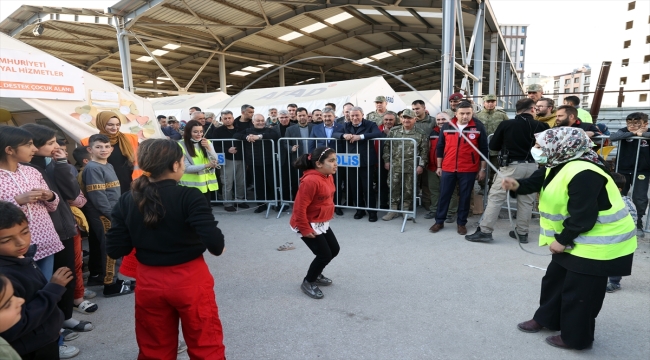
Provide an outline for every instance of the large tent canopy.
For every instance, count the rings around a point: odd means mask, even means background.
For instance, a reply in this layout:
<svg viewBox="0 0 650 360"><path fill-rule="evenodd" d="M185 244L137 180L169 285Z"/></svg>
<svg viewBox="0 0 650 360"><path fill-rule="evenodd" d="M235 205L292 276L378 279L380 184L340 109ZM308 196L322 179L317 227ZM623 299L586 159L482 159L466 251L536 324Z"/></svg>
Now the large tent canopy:
<svg viewBox="0 0 650 360"><path fill-rule="evenodd" d="M153 108L148 101L98 77L83 71L45 52L0 33L0 62L2 66L2 77L0 81L0 107L10 111L12 115L27 112L39 112L36 116L52 122L75 142L98 132L95 126L96 117L99 112L107 110L116 113L122 122L121 131L139 135L141 139L164 136L155 120Z"/></svg>
<svg viewBox="0 0 650 360"><path fill-rule="evenodd" d="M211 111L210 106L223 100L231 97L222 92L214 92L216 93L193 94L174 96L159 98L153 98L149 99L153 105L156 115L174 116L179 120L189 120L189 108L193 106L199 107L203 111Z"/></svg>
<svg viewBox="0 0 650 360"><path fill-rule="evenodd" d="M0 23L0 31L40 48L85 70L133 91L155 97L170 93L227 91L230 95L238 92L273 68L286 64L284 71L278 71L255 84L256 88L294 85L298 83L350 80L382 75L397 92L410 90L397 79L368 65L375 65L400 77L417 89L441 89L443 93L462 88L473 95L492 93L502 96L522 93L522 85L516 73L519 65L513 63L489 0L410 0L388 1L365 0L121 0L107 10L23 6ZM33 29L41 26L41 36L34 36Z"/></svg>
<svg viewBox="0 0 650 360"><path fill-rule="evenodd" d="M337 113L340 114L345 103L350 102L364 109L364 115L375 110L375 97L380 96L386 96L388 109L396 112L404 109L405 105L401 100L396 97L395 92L381 76L372 78L325 83L320 83L294 86L245 90L234 96L207 108L219 110L230 110L237 117L241 112L241 106L246 104L253 105L256 113L267 115L269 108L286 109L288 104L292 103L300 107L304 107L310 111L316 109L323 109L326 103L334 103L337 109Z"/></svg>

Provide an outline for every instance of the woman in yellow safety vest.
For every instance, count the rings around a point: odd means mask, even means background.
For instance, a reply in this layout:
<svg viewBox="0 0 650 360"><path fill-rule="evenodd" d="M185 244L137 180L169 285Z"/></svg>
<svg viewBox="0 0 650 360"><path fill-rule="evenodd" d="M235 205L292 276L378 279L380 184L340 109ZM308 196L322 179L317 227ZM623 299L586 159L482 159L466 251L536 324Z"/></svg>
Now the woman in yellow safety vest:
<svg viewBox="0 0 650 360"><path fill-rule="evenodd" d="M562 332L560 335L546 337L546 342L555 347L580 350L590 348L594 340L595 319L600 311L605 296L608 276L630 276L634 252L637 246L636 228L618 189L600 157L592 149L594 144L582 129L569 127L558 127L537 134L535 147L531 149L531 156L545 167L536 171L530 178L517 180L510 178L503 179L503 188L517 194L528 194L539 192L540 229L539 246L549 245L553 257L542 282L539 307L532 319L518 324L518 329L525 332L537 332L543 328Z"/></svg>
<svg viewBox="0 0 650 360"><path fill-rule="evenodd" d="M210 194L219 188L215 170L218 166L217 161L217 156L212 144L209 140L203 138L203 127L197 120L192 120L187 123L184 131L183 138L179 143L183 149L185 167L185 171L180 181L180 185L197 188L205 195L208 202L210 203Z"/></svg>

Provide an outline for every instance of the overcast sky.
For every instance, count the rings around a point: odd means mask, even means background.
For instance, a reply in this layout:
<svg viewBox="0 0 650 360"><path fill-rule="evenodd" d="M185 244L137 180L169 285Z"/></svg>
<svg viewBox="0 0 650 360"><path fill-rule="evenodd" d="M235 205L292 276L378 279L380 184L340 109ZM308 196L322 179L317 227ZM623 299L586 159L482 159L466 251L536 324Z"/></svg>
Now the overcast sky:
<svg viewBox="0 0 650 360"><path fill-rule="evenodd" d="M526 73L539 72L545 75L556 75L569 72L585 63L589 64L597 73L602 61L606 60L612 48L607 42L615 28L621 24L619 20L611 16L619 8L630 1L623 0L490 0L499 24L529 24L526 55ZM32 5L47 5L61 7L86 7L106 9L118 0L105 1L101 0L0 0L0 22L23 4Z"/></svg>

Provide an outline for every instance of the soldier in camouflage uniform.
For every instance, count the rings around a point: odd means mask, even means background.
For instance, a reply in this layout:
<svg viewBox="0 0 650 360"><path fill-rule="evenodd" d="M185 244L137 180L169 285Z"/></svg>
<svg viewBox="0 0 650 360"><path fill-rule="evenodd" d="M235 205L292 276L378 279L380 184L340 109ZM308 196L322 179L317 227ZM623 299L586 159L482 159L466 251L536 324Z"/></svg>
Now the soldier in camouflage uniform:
<svg viewBox="0 0 650 360"><path fill-rule="evenodd" d="M384 145L383 159L385 169L390 171L389 177L391 192L391 210L398 210L400 202L402 200L402 210L408 211L412 203L413 196L414 170L414 150L411 142L396 142L386 141ZM416 172L420 174L425 170L428 159L429 143L429 135L423 131L415 127L415 120L416 116L414 111L410 109L405 109L402 114L402 126L398 126L391 129L388 138L408 138L416 140L416 146L417 156L419 156ZM386 221L391 220L399 216L399 213L391 211L381 218Z"/></svg>
<svg viewBox="0 0 650 360"><path fill-rule="evenodd" d="M484 124L488 136L493 134L500 123L504 120L509 120L507 114L502 109L496 109L497 96L493 94L488 94L483 99L483 109L474 116ZM497 168L499 169L497 157L499 152L490 150L490 162ZM491 187L493 179L496 174L492 175L489 180L488 189ZM480 195L484 195L484 188L482 183L481 188L478 194Z"/></svg>
<svg viewBox="0 0 650 360"><path fill-rule="evenodd" d="M383 116L387 113L387 101L385 96L377 96L375 99L376 111L371 112L366 115L367 120L375 122L378 126L382 124L383 120Z"/></svg>
<svg viewBox="0 0 650 360"><path fill-rule="evenodd" d="M412 109L415 113L416 117L415 127L430 135L432 130L436 125L436 119L426 112L426 106L424 100L414 100L411 105ZM430 202L431 196L428 185L428 172L424 171L421 175L418 176L418 190L421 191L422 205L427 209L431 206Z"/></svg>

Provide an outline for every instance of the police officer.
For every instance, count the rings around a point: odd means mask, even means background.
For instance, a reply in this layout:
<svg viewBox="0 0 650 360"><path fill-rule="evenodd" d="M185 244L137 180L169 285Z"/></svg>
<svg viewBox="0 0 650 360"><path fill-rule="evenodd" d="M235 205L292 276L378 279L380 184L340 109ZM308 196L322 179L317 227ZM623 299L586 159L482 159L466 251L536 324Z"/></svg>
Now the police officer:
<svg viewBox="0 0 650 360"><path fill-rule="evenodd" d="M376 111L371 112L367 114L366 119L375 122L378 126L382 124L383 118L387 111L387 101L385 96L377 96L375 99Z"/></svg>
<svg viewBox="0 0 650 360"><path fill-rule="evenodd" d="M423 131L415 126L416 113L410 109L405 109L402 114L402 126L393 127L388 135L388 138L407 138L414 139L416 143L416 148L414 149L411 142L407 141L386 141L384 144L383 156L384 168L390 171L388 179L390 183L391 210L398 210L400 199L402 202L402 211L408 211L412 203L414 187L414 157L418 156L418 160L416 171L418 175L423 173L428 160L429 144L429 136ZM381 219L387 221L399 216L399 213L390 211Z"/></svg>

